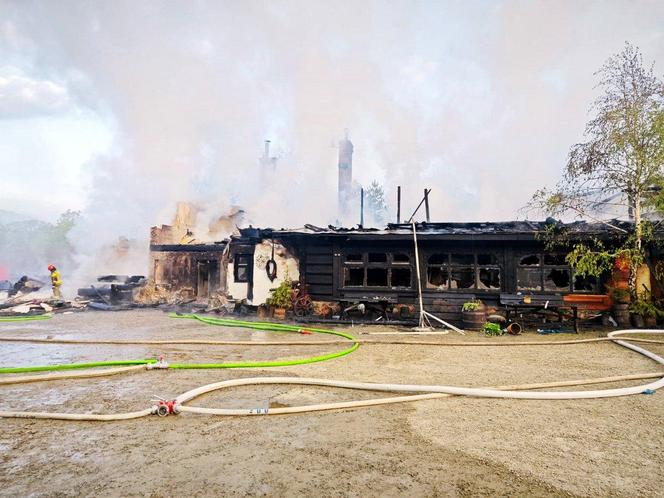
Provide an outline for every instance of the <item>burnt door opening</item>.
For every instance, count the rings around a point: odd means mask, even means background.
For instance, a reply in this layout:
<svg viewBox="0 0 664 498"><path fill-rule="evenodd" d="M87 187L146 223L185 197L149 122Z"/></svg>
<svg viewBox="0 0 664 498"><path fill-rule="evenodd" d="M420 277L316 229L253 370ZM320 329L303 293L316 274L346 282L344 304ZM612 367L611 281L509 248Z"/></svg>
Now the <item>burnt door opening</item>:
<svg viewBox="0 0 664 498"><path fill-rule="evenodd" d="M202 298L210 297L219 287L219 262L216 260L197 261L197 297Z"/></svg>

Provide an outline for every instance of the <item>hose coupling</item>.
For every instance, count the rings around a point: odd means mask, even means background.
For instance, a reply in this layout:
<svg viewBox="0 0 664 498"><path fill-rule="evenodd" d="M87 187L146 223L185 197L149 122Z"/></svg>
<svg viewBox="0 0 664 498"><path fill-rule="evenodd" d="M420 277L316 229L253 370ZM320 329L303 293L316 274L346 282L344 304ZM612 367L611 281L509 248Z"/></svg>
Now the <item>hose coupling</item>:
<svg viewBox="0 0 664 498"><path fill-rule="evenodd" d="M178 406L175 400L169 401L159 400L155 408L155 412L159 417L163 417L167 416L171 414L178 414L180 411Z"/></svg>
<svg viewBox="0 0 664 498"><path fill-rule="evenodd" d="M147 368L148 370L155 369L168 369L169 365L167 361L165 360L163 355L160 355L158 361L156 362L147 364Z"/></svg>

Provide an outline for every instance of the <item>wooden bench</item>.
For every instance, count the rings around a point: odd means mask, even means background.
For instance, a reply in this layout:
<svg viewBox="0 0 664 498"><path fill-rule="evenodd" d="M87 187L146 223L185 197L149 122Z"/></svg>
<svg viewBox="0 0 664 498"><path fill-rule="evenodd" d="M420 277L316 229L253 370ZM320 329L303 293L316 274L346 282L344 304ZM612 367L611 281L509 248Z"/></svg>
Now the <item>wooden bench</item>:
<svg viewBox="0 0 664 498"><path fill-rule="evenodd" d="M574 331L578 334L578 314L579 310L601 312L611 310L611 301L608 295L604 294L569 294L564 296L553 294L512 294L500 293L500 302L505 308L508 321L512 312L516 313L524 309L530 313L538 313L546 310L550 310L558 314L558 321L562 322L563 310L568 309L572 311L572 315Z"/></svg>

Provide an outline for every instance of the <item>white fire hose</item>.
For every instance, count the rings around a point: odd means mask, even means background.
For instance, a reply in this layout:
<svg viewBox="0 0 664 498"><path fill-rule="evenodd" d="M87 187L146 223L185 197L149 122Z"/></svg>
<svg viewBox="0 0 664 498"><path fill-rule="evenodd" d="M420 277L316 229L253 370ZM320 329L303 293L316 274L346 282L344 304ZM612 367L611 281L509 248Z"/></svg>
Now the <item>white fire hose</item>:
<svg viewBox="0 0 664 498"><path fill-rule="evenodd" d="M277 377L261 377L229 380L210 384L185 392L170 402L166 403L162 401L159 405L142 411L120 414L99 415L95 414L74 414L31 412L18 412L0 411L0 417L35 418L47 418L69 420L121 420L140 417L159 412L160 415L183 412L230 416L255 415L276 415L362 407L459 395L475 397L552 400L602 398L624 396L644 393L649 395L664 385L664 372L658 372L592 379L488 388L481 388L435 385L384 384L311 378ZM368 400L278 408L219 409L186 406L185 403L201 395L221 389L240 386L266 384L309 385L361 390L409 393L421 393L412 395ZM579 391L546 391L524 392L524 390L614 382L659 377L656 381L635 386L611 389ZM663 330L626 330L612 332L607 336L617 344L650 358L659 364L664 366L664 358L643 348L617 338L619 336L629 334L664 334Z"/></svg>

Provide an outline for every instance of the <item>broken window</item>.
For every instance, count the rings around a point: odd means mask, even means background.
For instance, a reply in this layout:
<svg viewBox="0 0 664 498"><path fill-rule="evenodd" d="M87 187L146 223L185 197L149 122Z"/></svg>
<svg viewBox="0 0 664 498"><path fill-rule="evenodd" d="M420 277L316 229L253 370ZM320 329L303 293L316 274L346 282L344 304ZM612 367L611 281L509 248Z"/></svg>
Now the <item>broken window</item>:
<svg viewBox="0 0 664 498"><path fill-rule="evenodd" d="M391 287L411 287L411 268L392 268L391 273Z"/></svg>
<svg viewBox="0 0 664 498"><path fill-rule="evenodd" d="M427 287L431 288L444 289L448 288L449 280L449 274L448 263L449 259L447 254L435 253L428 258L427 273Z"/></svg>
<svg viewBox="0 0 664 498"><path fill-rule="evenodd" d="M388 272L387 268L367 268L367 281L366 283L367 287L388 287Z"/></svg>
<svg viewBox="0 0 664 498"><path fill-rule="evenodd" d="M449 270L445 267L435 267L429 266L427 269L427 286L434 288L444 289L448 287L449 274Z"/></svg>
<svg viewBox="0 0 664 498"><path fill-rule="evenodd" d="M234 262L234 281L238 283L249 282L249 266L252 260L252 255L243 254L235 255Z"/></svg>
<svg viewBox="0 0 664 498"><path fill-rule="evenodd" d="M344 286L364 286L364 267L358 267L354 268L352 267L345 267L345 273Z"/></svg>
<svg viewBox="0 0 664 498"><path fill-rule="evenodd" d="M573 290L583 292L596 292L598 288L598 281L596 277L592 276L587 276L575 275L574 280Z"/></svg>
<svg viewBox="0 0 664 498"><path fill-rule="evenodd" d="M478 289L485 290L500 290L501 286L500 275L500 268L480 268L479 271L478 285Z"/></svg>
<svg viewBox="0 0 664 498"><path fill-rule="evenodd" d="M517 286L518 290L548 291L569 292L572 286L572 272L571 267L567 264L565 254L536 254L534 255L527 255L520 258L517 273Z"/></svg>
<svg viewBox="0 0 664 498"><path fill-rule="evenodd" d="M571 280L570 275L571 273L569 269L549 269L545 269L544 288L545 290L568 291L570 290L570 286Z"/></svg>
<svg viewBox="0 0 664 498"><path fill-rule="evenodd" d="M540 291L542 288L542 273L540 268L517 268L517 288L520 290L531 290Z"/></svg>
<svg viewBox="0 0 664 498"><path fill-rule="evenodd" d="M470 289L475 287L475 272L473 268L454 268L451 270L450 285L450 289Z"/></svg>
<svg viewBox="0 0 664 498"><path fill-rule="evenodd" d="M427 287L439 289L459 289L500 290L501 286L501 270L498 257L494 254L489 253L475 254L452 254L434 253L427 259Z"/></svg>

